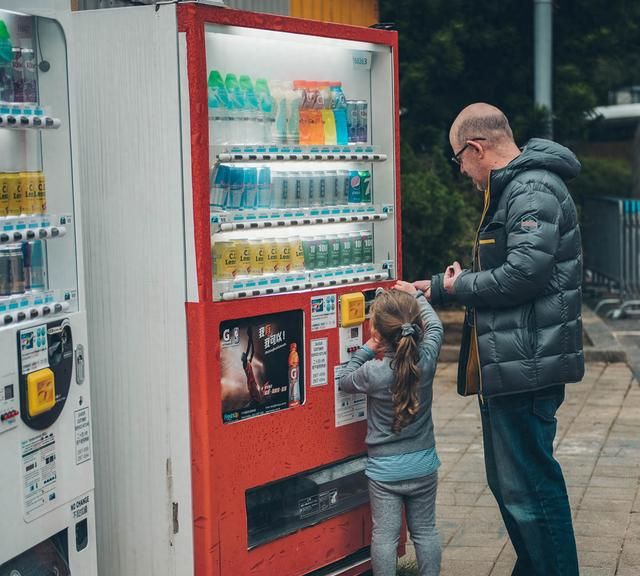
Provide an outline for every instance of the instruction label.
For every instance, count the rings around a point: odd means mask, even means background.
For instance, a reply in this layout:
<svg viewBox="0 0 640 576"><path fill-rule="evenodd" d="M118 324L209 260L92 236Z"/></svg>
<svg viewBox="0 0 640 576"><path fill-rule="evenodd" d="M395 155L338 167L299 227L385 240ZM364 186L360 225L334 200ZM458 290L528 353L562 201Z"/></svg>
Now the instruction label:
<svg viewBox="0 0 640 576"><path fill-rule="evenodd" d="M311 340L310 343L311 377L311 387L320 386L328 385L328 340L326 338Z"/></svg>
<svg viewBox="0 0 640 576"><path fill-rule="evenodd" d="M20 331L20 347L22 374L27 374L49 366L48 353L47 326L44 324Z"/></svg>
<svg viewBox="0 0 640 576"><path fill-rule="evenodd" d="M337 294L330 294L328 295L312 297L310 302L311 306L311 330L316 331L334 328L337 326Z"/></svg>
<svg viewBox="0 0 640 576"><path fill-rule="evenodd" d="M25 519L43 513L55 505L57 476L56 469L56 451L54 434L50 432L45 432L21 443L23 480L24 508Z"/></svg>
<svg viewBox="0 0 640 576"><path fill-rule="evenodd" d="M367 401L366 395L358 393L354 394L346 393L339 389L339 384L340 376L346 364L342 364L335 367L334 372L335 402L335 425L338 427L361 421L366 419Z"/></svg>
<svg viewBox="0 0 640 576"><path fill-rule="evenodd" d="M90 423L90 411L88 407L77 410L74 414L75 437L76 459L76 466L91 459L91 446Z"/></svg>

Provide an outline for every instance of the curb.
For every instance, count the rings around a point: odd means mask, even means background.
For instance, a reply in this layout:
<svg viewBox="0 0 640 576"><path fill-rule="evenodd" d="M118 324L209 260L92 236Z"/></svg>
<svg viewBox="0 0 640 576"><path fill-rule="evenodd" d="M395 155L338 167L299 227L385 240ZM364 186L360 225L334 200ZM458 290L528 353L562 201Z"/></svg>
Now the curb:
<svg viewBox="0 0 640 576"><path fill-rule="evenodd" d="M605 322L586 305L582 306L582 315L583 329L590 344L584 346L585 362L628 363L628 356L626 351L614 336Z"/></svg>

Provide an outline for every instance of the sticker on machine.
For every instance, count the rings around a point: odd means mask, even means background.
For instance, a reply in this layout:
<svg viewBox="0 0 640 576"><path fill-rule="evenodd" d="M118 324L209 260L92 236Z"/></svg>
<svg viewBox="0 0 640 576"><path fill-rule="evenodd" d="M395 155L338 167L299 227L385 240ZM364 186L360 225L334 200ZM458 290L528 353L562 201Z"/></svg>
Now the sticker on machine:
<svg viewBox="0 0 640 576"><path fill-rule="evenodd" d="M90 411L89 406L75 411L74 416L75 438L76 462L76 466L91 459L91 440L90 417Z"/></svg>
<svg viewBox="0 0 640 576"><path fill-rule="evenodd" d="M55 438L53 432L44 432L28 440L22 441L21 446L23 482L23 500L25 521L29 521L41 515L56 506L56 485L57 481L56 462L57 458Z"/></svg>
<svg viewBox="0 0 640 576"><path fill-rule="evenodd" d="M327 338L310 340L310 355L311 387L328 385L328 342Z"/></svg>
<svg viewBox="0 0 640 576"><path fill-rule="evenodd" d="M20 337L19 335L22 374L27 374L49 366L48 353L47 325L43 324L26 329L20 331Z"/></svg>
<svg viewBox="0 0 640 576"><path fill-rule="evenodd" d="M337 298L336 294L330 294L328 295L312 297L310 301L311 307L311 330L316 331L335 328L337 325Z"/></svg>
<svg viewBox="0 0 640 576"><path fill-rule="evenodd" d="M366 420L367 400L366 395L358 393L354 394L343 392L339 387L340 375L347 364L341 364L334 367L335 405L335 426L338 427L354 423L359 421Z"/></svg>

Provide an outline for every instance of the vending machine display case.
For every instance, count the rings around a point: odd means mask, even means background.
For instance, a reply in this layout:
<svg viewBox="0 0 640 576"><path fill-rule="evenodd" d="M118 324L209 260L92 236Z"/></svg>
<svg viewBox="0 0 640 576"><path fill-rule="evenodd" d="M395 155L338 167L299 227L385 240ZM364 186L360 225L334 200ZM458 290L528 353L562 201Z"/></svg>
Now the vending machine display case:
<svg viewBox="0 0 640 576"><path fill-rule="evenodd" d="M0 522L0 574L46 573L96 575L96 560L89 378L87 372L87 344L79 224L76 218L77 192L73 153L72 98L69 91L68 10L61 2L17 2L6 0L0 2L0 460L0 502L3 512Z"/></svg>
<svg viewBox="0 0 640 576"><path fill-rule="evenodd" d="M364 472L365 401L337 390L335 372L366 335L361 321L340 325L342 296L356 292L366 295L352 306L362 312L379 287L390 287L401 274L400 258L397 36L394 32L327 24L233 10L197 3L86 12L74 15L82 84L79 88L80 118L96 130L82 131L84 210L92 328L94 378L97 382L96 461L99 477L111 478L97 498L102 526L100 568L108 573L132 569L162 575L363 574L369 567L370 516ZM323 108L290 103L306 89L324 101ZM367 115L349 138L349 101ZM229 101L236 79L246 101ZM254 245L268 247L273 261L255 254ZM356 237L368 239L366 250L347 241ZM104 70L117 70L118 83L108 82ZM124 521L128 516L148 519L145 526ZM274 110L278 100L284 101L284 117ZM346 174L341 193L336 192L341 174ZM267 89L272 107L261 105ZM339 104L338 83L346 102ZM326 253L314 260L312 249Z"/></svg>

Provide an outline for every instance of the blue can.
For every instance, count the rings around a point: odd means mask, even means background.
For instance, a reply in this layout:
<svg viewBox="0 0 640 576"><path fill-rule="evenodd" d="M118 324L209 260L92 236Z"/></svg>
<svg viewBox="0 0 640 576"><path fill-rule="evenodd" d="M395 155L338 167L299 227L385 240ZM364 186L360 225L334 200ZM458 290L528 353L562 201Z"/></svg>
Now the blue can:
<svg viewBox="0 0 640 576"><path fill-rule="evenodd" d="M361 177L360 172L356 170L349 171L348 204L357 203L362 203L362 194Z"/></svg>
<svg viewBox="0 0 640 576"><path fill-rule="evenodd" d="M229 193L230 177L230 166L222 164L224 165L219 165L212 175L210 189L210 207L223 208L227 203L227 197Z"/></svg>

